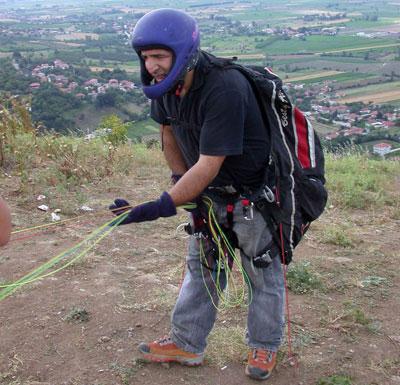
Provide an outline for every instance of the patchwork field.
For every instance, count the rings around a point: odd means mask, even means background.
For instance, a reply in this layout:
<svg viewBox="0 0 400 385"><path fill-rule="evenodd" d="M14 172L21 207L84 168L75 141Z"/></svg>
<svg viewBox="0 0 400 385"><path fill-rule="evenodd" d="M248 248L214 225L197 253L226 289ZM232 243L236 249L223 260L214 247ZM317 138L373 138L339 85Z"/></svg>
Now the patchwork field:
<svg viewBox="0 0 400 385"><path fill-rule="evenodd" d="M307 75L290 77L290 76L285 80L287 81L297 81L308 80L318 78L329 77L335 75L343 74L345 72L340 71L336 71L332 70L334 71L325 71L317 72L310 74Z"/></svg>
<svg viewBox="0 0 400 385"><path fill-rule="evenodd" d="M348 103L360 101L367 103L369 102L380 103L391 101L395 101L400 100L400 82L391 82L387 83L356 88L350 89L343 92L341 97L338 101L342 103Z"/></svg>
<svg viewBox="0 0 400 385"><path fill-rule="evenodd" d="M76 32L72 32L74 33L56 35L55 38L58 40L64 41L67 40L84 40L88 39L97 40L99 39L99 35L95 33L88 33Z"/></svg>

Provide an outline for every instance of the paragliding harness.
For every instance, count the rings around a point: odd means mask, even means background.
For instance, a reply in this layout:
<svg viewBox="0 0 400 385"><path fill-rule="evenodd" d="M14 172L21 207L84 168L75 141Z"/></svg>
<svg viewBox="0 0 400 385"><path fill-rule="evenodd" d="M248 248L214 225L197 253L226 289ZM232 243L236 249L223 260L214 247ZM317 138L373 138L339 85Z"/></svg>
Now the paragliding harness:
<svg viewBox="0 0 400 385"><path fill-rule="evenodd" d="M195 210L191 211L192 223L187 223L184 228L187 233L197 238L201 242L203 243L205 254L201 258L202 265L209 270L213 271L218 263L222 269L225 269L224 264L226 264L228 269L231 269L233 264L233 260L231 255L220 238L221 234L217 235L211 229L209 210L204 202L199 199L197 201L197 207ZM226 212L227 224L218 224L219 230L224 236L227 243L234 249L239 247L237 237L233 230L233 220L234 200L232 199L234 195L227 195Z"/></svg>
<svg viewBox="0 0 400 385"><path fill-rule="evenodd" d="M282 80L268 69L258 66L243 66L236 63L231 59L219 58L207 53L203 52L208 62L207 70L217 69L222 71L230 69L235 69L241 72L249 82L257 99L271 147L268 165L266 166L264 182L259 191L247 191L240 186L234 186L241 195L246 199L261 213L273 236L271 244L258 256L253 259L254 264L259 267L266 267L276 255L280 255L282 263L289 264L293 256L293 251L313 221L321 215L327 202L327 192L324 186L325 182L324 173L324 157L321 144L310 122L298 108L293 106L283 89ZM228 232L233 233L232 226L228 224Z"/></svg>

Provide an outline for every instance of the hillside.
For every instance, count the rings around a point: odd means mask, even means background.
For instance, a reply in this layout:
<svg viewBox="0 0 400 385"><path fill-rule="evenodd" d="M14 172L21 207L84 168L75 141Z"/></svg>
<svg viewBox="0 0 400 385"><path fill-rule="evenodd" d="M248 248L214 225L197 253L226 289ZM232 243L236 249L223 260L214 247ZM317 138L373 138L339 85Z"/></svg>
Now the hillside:
<svg viewBox="0 0 400 385"><path fill-rule="evenodd" d="M136 347L139 342L154 339L168 333L169 315L178 292L184 265L185 240L174 232L178 225L186 220L186 213L181 209L176 217L148 223L118 227L103 239L89 237L111 218L107 206L117 197L123 197L136 204L156 197L168 187L169 176L159 148L147 149L142 145L111 147L99 139L87 142L72 137L52 136L37 136L22 124L15 136L9 136L3 151L0 195L6 199L12 209L14 230L11 242L0 250L0 285L11 283L55 258L64 258L58 267L78 256L72 263L53 275L26 285L0 301L0 385L98 384L253 384L243 374L246 348L243 342L246 306L242 305L221 311L209 342L205 365L199 368L146 364L140 360ZM342 385L395 385L400 383L400 304L398 298L400 287L398 232L400 220L400 188L399 162L376 160L354 153L327 155L327 177L330 196L327 210L312 227L299 247L288 272L291 319L291 346L299 366L290 365L287 340L280 353L278 368L267 384ZM51 222L51 215L57 208L61 222ZM50 207L47 212L36 209L42 203ZM73 247L89 238L79 250ZM89 206L94 211L84 211L83 206ZM46 196L38 202L39 195Z"/></svg>

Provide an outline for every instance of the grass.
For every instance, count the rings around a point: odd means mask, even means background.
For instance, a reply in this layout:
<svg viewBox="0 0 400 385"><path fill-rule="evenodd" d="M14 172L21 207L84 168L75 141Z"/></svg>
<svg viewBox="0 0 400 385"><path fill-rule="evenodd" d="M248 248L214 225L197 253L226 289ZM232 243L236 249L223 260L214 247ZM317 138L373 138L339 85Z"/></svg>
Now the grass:
<svg viewBox="0 0 400 385"><path fill-rule="evenodd" d="M21 197L35 193L41 193L50 189L60 195L64 195L71 191L81 191L81 186L86 184L99 183L105 178L114 178L113 183L118 183L118 178L123 178L139 168L150 165L156 167L163 163L161 151L157 148L147 149L145 145L137 144L123 144L115 146L105 142L104 138L96 138L92 140L85 140L81 137L72 135L66 136L51 133L39 136L26 113L26 109L15 106L5 111L8 118L4 118L0 127L2 138L0 142L0 168L18 181L18 190ZM78 193L74 196L80 203L84 203L82 193Z"/></svg>
<svg viewBox="0 0 400 385"><path fill-rule="evenodd" d="M371 159L365 154L350 153L357 150L354 148L345 150L340 154L327 154L326 159L327 187L330 194L330 203L341 208L354 208L361 209L378 208L386 205L397 206L400 197L394 195L396 189L393 182L398 174L399 165L399 161L388 161Z"/></svg>
<svg viewBox="0 0 400 385"><path fill-rule="evenodd" d="M88 322L90 318L90 314L89 313L86 309L78 307L73 307L69 312L64 318L65 321L70 322L74 322L81 323Z"/></svg>
<svg viewBox="0 0 400 385"><path fill-rule="evenodd" d="M317 385L353 385L352 378L346 375L333 375L331 376L325 377L318 380Z"/></svg>
<svg viewBox="0 0 400 385"><path fill-rule="evenodd" d="M128 129L128 133L127 136L132 139L135 140L144 136L154 134L158 134L159 132L159 125L156 123L151 119L146 119L148 120L139 121L131 124Z"/></svg>
<svg viewBox="0 0 400 385"><path fill-rule="evenodd" d="M225 365L233 361L241 362L245 358L248 351L248 348L244 342L245 331L243 327L237 326L232 326L228 327L224 326L216 325L210 335L207 350L207 357L210 362L220 367Z"/></svg>
<svg viewBox="0 0 400 385"><path fill-rule="evenodd" d="M324 243L340 246L345 248L354 246L354 242L351 237L348 235L346 230L337 225L329 225L325 226L322 232L321 241Z"/></svg>
<svg viewBox="0 0 400 385"><path fill-rule="evenodd" d="M110 369L118 375L121 379L123 385L127 385L133 383L132 380L139 370L144 366L144 362L138 359L133 361L131 365L126 366L122 365L117 362L112 362L110 365Z"/></svg>
<svg viewBox="0 0 400 385"><path fill-rule="evenodd" d="M309 262L302 262L300 263L293 263L289 266L287 274L287 281L289 290L296 294L305 294L315 290L323 290L324 286L322 282L316 274L311 270Z"/></svg>
<svg viewBox="0 0 400 385"><path fill-rule="evenodd" d="M372 320L366 315L362 309L358 307L355 303L351 302L345 302L344 307L345 305L345 312L344 319L348 320L349 322L364 326L367 326L371 324Z"/></svg>

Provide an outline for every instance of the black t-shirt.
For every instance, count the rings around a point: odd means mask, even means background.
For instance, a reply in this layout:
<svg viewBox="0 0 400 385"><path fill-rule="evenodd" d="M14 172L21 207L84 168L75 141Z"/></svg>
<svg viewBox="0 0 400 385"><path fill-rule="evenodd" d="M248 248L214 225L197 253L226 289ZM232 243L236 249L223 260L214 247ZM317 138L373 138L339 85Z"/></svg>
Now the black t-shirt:
<svg viewBox="0 0 400 385"><path fill-rule="evenodd" d="M268 161L269 141L262 119L256 99L250 85L244 76L238 71L234 69L222 69L208 66L205 57L201 54L200 59L196 67L192 85L187 94L181 98L172 93L168 93L161 98L152 101L151 110L151 117L157 122L164 125L171 125L173 132L188 168L192 167L198 160L200 155L227 156L218 175L212 182L211 186L238 186L258 187L262 184L265 167Z"/></svg>

